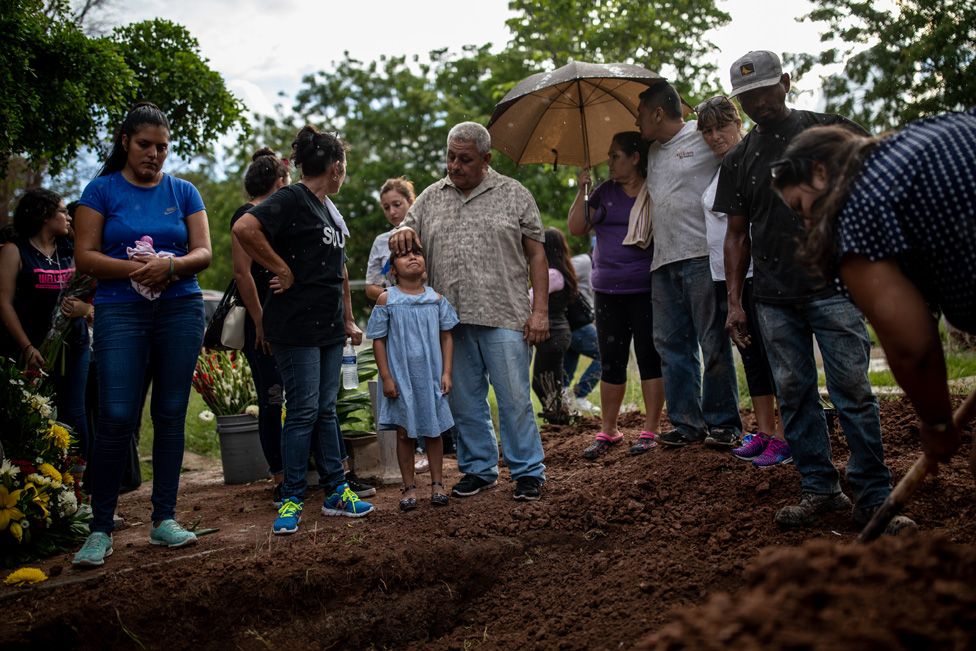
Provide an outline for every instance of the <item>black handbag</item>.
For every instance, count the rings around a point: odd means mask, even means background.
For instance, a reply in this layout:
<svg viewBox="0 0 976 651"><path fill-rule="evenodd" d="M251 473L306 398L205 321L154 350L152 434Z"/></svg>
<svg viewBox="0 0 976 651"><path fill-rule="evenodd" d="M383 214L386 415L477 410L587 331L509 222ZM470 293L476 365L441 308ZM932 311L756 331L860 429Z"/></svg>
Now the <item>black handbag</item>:
<svg viewBox="0 0 976 651"><path fill-rule="evenodd" d="M571 330L576 330L592 323L595 318L594 310L587 297L578 291L567 307L567 317Z"/></svg>
<svg viewBox="0 0 976 651"><path fill-rule="evenodd" d="M238 294L235 281L231 280L223 296L217 306L207 326L204 336L203 347L218 350L239 350L243 348L244 340L244 321L246 317L246 310Z"/></svg>

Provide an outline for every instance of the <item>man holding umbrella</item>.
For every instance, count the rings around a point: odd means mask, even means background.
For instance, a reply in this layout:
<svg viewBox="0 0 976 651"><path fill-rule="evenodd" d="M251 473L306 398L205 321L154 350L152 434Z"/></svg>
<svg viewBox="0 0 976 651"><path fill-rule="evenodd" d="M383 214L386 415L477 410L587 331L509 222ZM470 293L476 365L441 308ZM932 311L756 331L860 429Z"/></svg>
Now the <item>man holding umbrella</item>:
<svg viewBox="0 0 976 651"><path fill-rule="evenodd" d="M654 345L661 357L668 416L675 429L659 436L658 442L676 448L701 441L713 447L730 448L737 442L741 431L735 370L730 343L724 328L726 316L725 302L716 296L710 272L704 214L701 207L702 194L713 178L720 163L706 144L694 121L684 122L680 97L672 85L662 80L641 93L636 123L643 138L652 142L648 152L647 187L653 206L654 255L651 270Z"/></svg>
<svg viewBox="0 0 976 651"><path fill-rule="evenodd" d="M489 382L494 389L499 411L499 433L506 462L516 483L515 500L538 500L544 480L543 449L532 409L529 378L531 345L548 339L548 271L543 245L543 228L534 197L519 183L490 169L491 136L482 125L466 121L451 128L447 143L447 176L422 192L390 239L390 250L403 253L423 243L426 252L429 285L447 298L457 311L461 323L452 331L454 339L453 389L450 394L450 404L458 431L457 450L458 465L464 475L451 491L457 497L471 496L496 485L498 474L498 449L487 398ZM531 306L526 289L531 281L535 297Z"/></svg>

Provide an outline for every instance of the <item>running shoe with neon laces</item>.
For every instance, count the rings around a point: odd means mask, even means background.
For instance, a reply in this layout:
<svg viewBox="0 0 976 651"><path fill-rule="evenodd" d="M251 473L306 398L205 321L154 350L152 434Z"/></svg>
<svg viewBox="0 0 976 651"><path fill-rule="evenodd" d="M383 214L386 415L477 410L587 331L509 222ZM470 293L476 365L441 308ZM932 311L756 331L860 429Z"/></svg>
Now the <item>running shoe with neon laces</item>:
<svg viewBox="0 0 976 651"><path fill-rule="evenodd" d="M373 511L374 507L371 503L361 500L357 494L351 489L348 483L343 482L336 487L334 492L326 498L322 508L323 515L330 516L362 517Z"/></svg>
<svg viewBox="0 0 976 651"><path fill-rule="evenodd" d="M751 460L763 453L772 438L771 436L762 432L752 435L748 435L744 437L742 445L732 450L731 454L739 459L746 460Z"/></svg>
<svg viewBox="0 0 976 651"><path fill-rule="evenodd" d="M753 465L757 467L768 467L782 464L791 463L793 459L789 445L781 439L773 438L768 443L764 451L752 460Z"/></svg>
<svg viewBox="0 0 976 651"><path fill-rule="evenodd" d="M104 564L104 559L113 553L112 535L102 532L94 532L89 535L81 549L73 557L72 564L81 567L96 567Z"/></svg>
<svg viewBox="0 0 976 651"><path fill-rule="evenodd" d="M149 537L150 544L164 546L171 548L176 548L194 544L197 539L196 534L185 529L173 519L167 519L156 524L155 522L151 527Z"/></svg>
<svg viewBox="0 0 976 651"><path fill-rule="evenodd" d="M303 502L296 497L288 497L283 502L278 511L278 516L274 522L272 529L274 534L281 535L285 535L294 533L298 531L300 521L303 509Z"/></svg>

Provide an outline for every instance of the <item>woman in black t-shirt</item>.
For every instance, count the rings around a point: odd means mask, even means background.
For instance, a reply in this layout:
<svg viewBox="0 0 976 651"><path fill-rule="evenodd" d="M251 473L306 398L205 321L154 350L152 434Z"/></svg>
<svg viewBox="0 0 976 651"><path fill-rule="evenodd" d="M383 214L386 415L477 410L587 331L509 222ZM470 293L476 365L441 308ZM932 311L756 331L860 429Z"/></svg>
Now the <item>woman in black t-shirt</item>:
<svg viewBox="0 0 976 651"><path fill-rule="evenodd" d="M75 270L73 245L69 237L69 220L67 208L60 195L48 190L28 190L17 206L14 217L15 238L0 249L0 316L3 326L0 336L0 354L16 360L29 368L44 368L46 363L39 350L52 324L52 318L62 290L67 284ZM87 428L84 399L89 357L89 338L86 318L92 313L92 305L76 298L65 298L60 305L61 314L71 319L66 339L65 365L56 364L48 370L54 383L58 418L74 428L83 450L87 450Z"/></svg>
<svg viewBox="0 0 976 651"><path fill-rule="evenodd" d="M263 320L263 306L270 294L269 285L272 274L252 260L232 234L232 256L235 280L238 292L247 310L244 332L245 336L243 352L250 366L258 400L259 416L259 434L263 452L275 482L273 496L276 506L280 506L282 474L281 435L281 406L283 402L282 380L270 347L264 337ZM288 183L288 167L270 148L262 148L254 154L245 174L244 186L250 200L236 210L231 220L231 227L244 215Z"/></svg>
<svg viewBox="0 0 976 651"><path fill-rule="evenodd" d="M345 178L345 147L335 136L307 126L300 130L292 144L292 159L303 175L300 182L283 188L241 217L232 229L246 253L274 275L268 284L271 291L263 311L264 339L269 342L283 380L287 402L282 437L282 452L284 471L282 493L284 498L273 526L274 534L296 533L302 514L311 439L315 436L325 467L319 469L327 494L322 514L360 517L372 511L372 505L359 499L344 479L340 435L335 409L343 344L348 336L354 345L361 343L362 333L353 319L344 251L348 231L328 195L338 193Z"/></svg>

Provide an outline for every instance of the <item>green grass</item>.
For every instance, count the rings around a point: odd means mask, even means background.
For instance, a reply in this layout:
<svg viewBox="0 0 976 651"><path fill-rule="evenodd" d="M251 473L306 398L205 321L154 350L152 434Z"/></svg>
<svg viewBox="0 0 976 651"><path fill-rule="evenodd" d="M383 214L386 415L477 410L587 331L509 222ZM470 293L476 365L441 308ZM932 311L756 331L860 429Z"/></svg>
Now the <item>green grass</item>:
<svg viewBox="0 0 976 651"><path fill-rule="evenodd" d="M950 381L962 378L976 376L976 353L970 352L955 352L944 348L947 372L947 379ZM897 387L898 384L890 370L869 372L869 379L872 385L878 387ZM818 374L818 382L821 387L825 387L825 377L822 369Z"/></svg>
<svg viewBox="0 0 976 651"><path fill-rule="evenodd" d="M200 455L215 459L219 458L219 442L216 432L216 421L204 422L199 417L199 413L207 409L200 395L191 389L185 427L185 446L187 450ZM153 429L150 411L152 387L142 414L139 445L139 454L141 459L152 456ZM152 480L152 469L151 462L143 461L141 467L143 481Z"/></svg>

